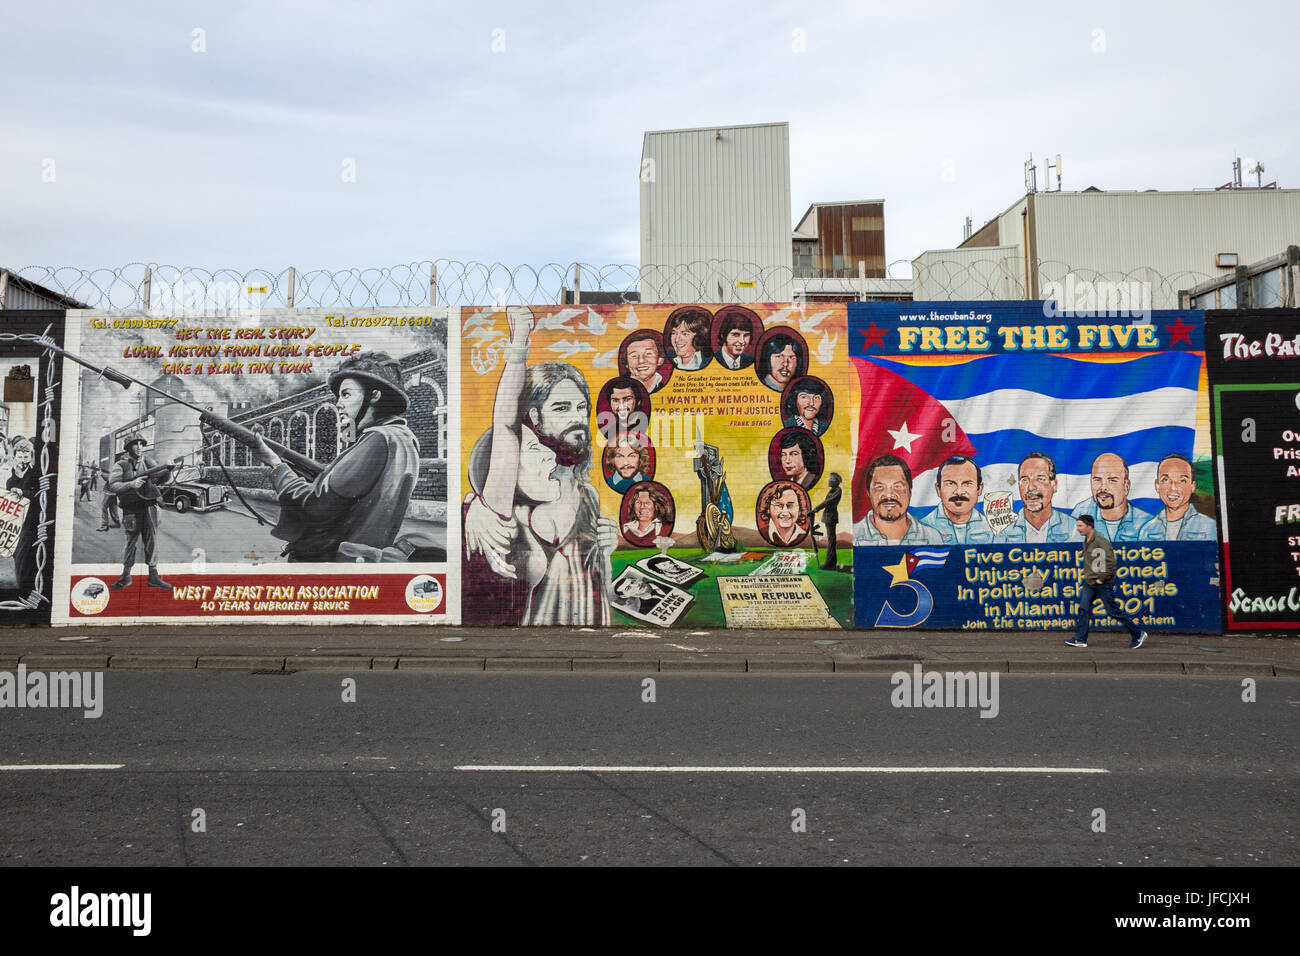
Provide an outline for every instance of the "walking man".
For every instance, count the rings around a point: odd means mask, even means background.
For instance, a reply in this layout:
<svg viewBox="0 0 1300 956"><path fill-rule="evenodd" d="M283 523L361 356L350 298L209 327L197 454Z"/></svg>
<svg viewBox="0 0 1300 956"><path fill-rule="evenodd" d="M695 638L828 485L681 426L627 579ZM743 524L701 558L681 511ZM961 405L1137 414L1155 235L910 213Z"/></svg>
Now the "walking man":
<svg viewBox="0 0 1300 956"><path fill-rule="evenodd" d="M1130 649L1141 647L1147 638L1147 633L1139 628L1132 619L1124 615L1113 592L1112 584L1116 570L1116 560L1111 542L1096 531L1094 518L1084 513L1076 518L1076 531L1083 539L1083 570L1079 592L1079 611L1075 635L1064 643L1071 647L1086 647L1092 610L1095 599L1100 598L1106 611L1126 628L1132 637Z"/></svg>

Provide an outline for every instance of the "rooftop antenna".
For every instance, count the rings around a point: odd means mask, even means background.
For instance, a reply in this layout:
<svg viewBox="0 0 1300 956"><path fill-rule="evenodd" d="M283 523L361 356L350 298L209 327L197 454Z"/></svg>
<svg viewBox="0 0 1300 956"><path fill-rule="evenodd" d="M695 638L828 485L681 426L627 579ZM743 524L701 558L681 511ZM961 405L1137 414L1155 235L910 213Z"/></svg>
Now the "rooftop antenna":
<svg viewBox="0 0 1300 956"><path fill-rule="evenodd" d="M963 241L968 240L972 234L972 220L969 215L965 218L964 227Z"/></svg>
<svg viewBox="0 0 1300 956"><path fill-rule="evenodd" d="M1033 163L1032 154L1031 152L1029 159L1024 165L1025 177L1025 188L1028 193L1037 193L1036 178L1036 167Z"/></svg>
<svg viewBox="0 0 1300 956"><path fill-rule="evenodd" d="M1238 189L1242 188L1242 165L1240 157L1236 157L1232 165L1233 171L1233 184L1232 188Z"/></svg>
<svg viewBox="0 0 1300 956"><path fill-rule="evenodd" d="M1050 192L1050 180L1052 171L1055 171L1057 184L1055 191L1061 191L1061 154L1056 154L1055 160L1055 164L1049 162L1047 165L1047 184Z"/></svg>
<svg viewBox="0 0 1300 956"><path fill-rule="evenodd" d="M1262 188L1262 175L1264 171L1264 165L1258 161L1252 169L1248 170L1249 173L1254 173L1257 177L1257 188Z"/></svg>

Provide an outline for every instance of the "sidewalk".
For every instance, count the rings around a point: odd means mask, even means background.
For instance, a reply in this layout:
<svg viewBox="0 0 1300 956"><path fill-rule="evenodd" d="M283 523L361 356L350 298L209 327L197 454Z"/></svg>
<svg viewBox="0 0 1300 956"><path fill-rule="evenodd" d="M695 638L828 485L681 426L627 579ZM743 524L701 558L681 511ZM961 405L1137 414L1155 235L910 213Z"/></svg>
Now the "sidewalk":
<svg viewBox="0 0 1300 956"><path fill-rule="evenodd" d="M644 628L483 628L426 626L142 626L117 627L0 628L0 670L12 670L20 662L30 669L108 668L113 669L337 670L554 671L665 673L701 672L846 674L891 673L921 663L926 670L994 670L1010 673L1192 675L1300 677L1300 638L1152 634L1143 648L1130 651L1126 632L1092 632L1088 649L1065 647L1066 632L847 631L667 630Z"/></svg>

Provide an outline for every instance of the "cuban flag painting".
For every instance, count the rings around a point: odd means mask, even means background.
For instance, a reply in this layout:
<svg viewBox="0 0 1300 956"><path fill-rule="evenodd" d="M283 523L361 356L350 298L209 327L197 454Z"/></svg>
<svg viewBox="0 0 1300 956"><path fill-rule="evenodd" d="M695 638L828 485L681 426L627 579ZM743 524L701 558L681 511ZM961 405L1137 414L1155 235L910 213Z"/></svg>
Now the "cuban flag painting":
<svg viewBox="0 0 1300 956"><path fill-rule="evenodd" d="M1193 593L1216 587L1217 528L1210 456L1203 313L1154 311L1142 316L1061 316L1050 303L1024 302L863 303L850 305L851 358L859 391L852 495L859 626L881 626L881 607L892 606L891 620L905 617L889 571L900 559L892 549L950 547L954 556L938 571L909 578L935 591L925 626L971 629L1069 629L1077 612L1078 517L1086 514L1114 545L1119 565L1117 595L1150 629L1213 630L1220 624L1210 602Z"/></svg>

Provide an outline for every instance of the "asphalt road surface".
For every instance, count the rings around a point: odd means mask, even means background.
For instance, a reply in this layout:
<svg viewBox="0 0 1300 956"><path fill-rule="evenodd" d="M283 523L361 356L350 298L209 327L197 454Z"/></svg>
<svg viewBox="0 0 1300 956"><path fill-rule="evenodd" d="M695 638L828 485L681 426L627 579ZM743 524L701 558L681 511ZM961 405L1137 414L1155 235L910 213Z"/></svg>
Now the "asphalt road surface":
<svg viewBox="0 0 1300 956"><path fill-rule="evenodd" d="M1255 703L1243 702L1241 679L1000 676L997 717L981 718L977 709L894 708L889 677L655 676L655 702L645 702L641 676L509 674L106 672L101 718L66 710L0 709L0 861L8 865L419 864L679 864L700 865L857 864L1292 865L1299 864L1300 682L1260 678ZM119 769L13 769L20 766L121 765ZM355 703L342 700L348 677L355 678Z"/></svg>

